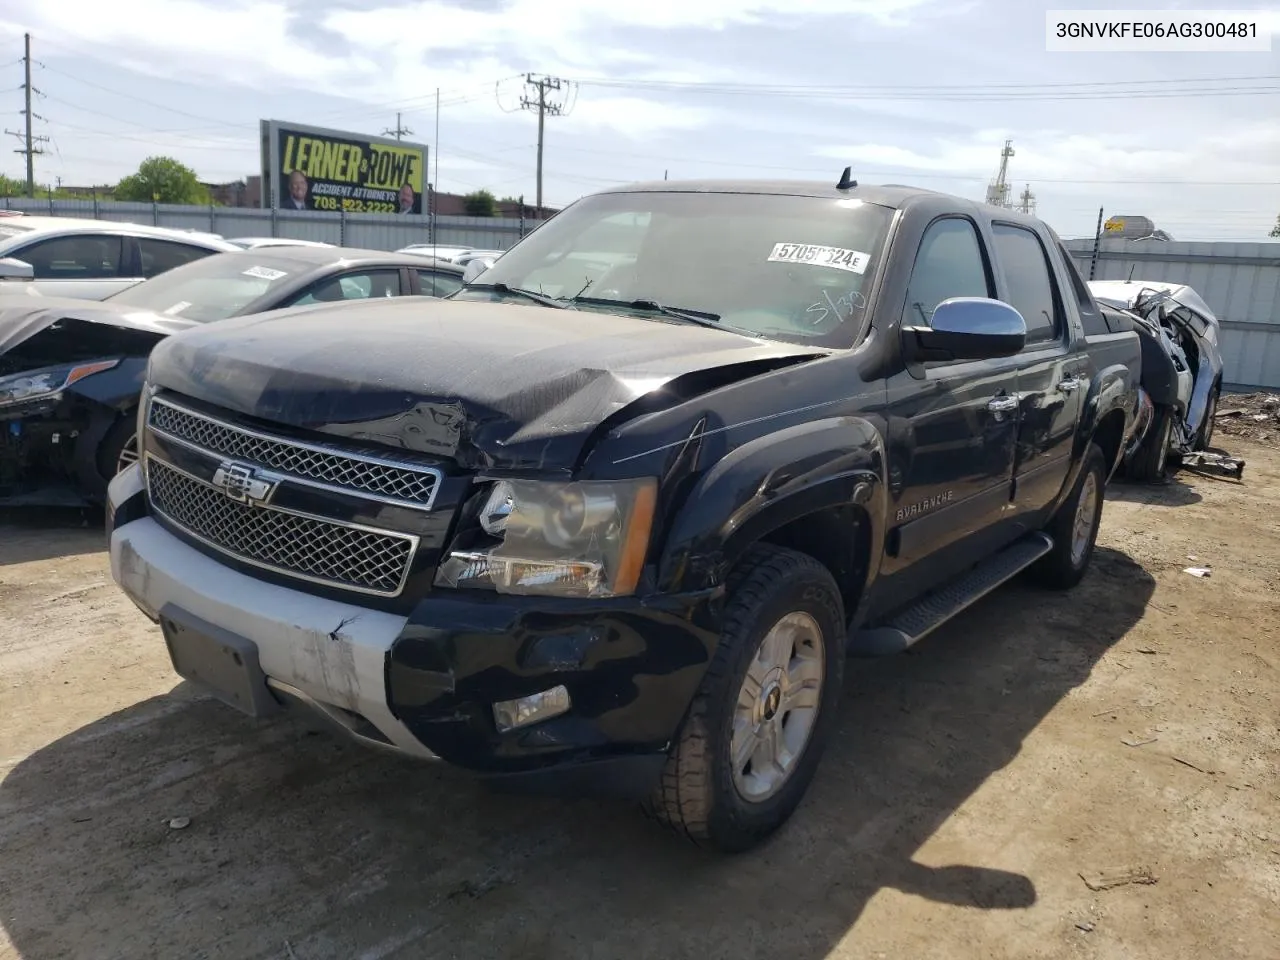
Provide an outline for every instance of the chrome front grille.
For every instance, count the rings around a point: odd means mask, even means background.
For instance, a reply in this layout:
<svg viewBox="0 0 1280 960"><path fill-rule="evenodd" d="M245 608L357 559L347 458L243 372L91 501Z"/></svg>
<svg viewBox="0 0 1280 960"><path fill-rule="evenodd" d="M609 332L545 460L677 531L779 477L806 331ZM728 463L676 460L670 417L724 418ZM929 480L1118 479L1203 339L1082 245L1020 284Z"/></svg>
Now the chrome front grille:
<svg viewBox="0 0 1280 960"><path fill-rule="evenodd" d="M417 545L417 537L326 520L268 506L253 506L233 500L213 486L149 455L145 461L147 487L152 508L178 527L221 552L255 565L318 583L392 597L403 589Z"/></svg>
<svg viewBox="0 0 1280 960"><path fill-rule="evenodd" d="M156 397L149 404L148 425L152 430L193 447L224 457L254 463L307 482L366 495L424 509L431 509L441 478L439 471L424 465L396 461L370 454L351 453L266 434L220 421Z"/></svg>

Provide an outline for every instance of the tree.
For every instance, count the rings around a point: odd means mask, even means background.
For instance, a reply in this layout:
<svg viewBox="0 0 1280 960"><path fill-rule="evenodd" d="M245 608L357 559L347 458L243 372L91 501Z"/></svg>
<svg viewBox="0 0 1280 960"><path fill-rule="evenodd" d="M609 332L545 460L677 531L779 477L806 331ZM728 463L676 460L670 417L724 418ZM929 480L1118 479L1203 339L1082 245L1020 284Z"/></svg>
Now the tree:
<svg viewBox="0 0 1280 960"><path fill-rule="evenodd" d="M0 174L0 196L9 197L21 197L25 196L25 181L23 181Z"/></svg>
<svg viewBox="0 0 1280 960"><path fill-rule="evenodd" d="M481 189L464 196L463 201L466 214L475 217L495 217L495 198L489 191Z"/></svg>
<svg viewBox="0 0 1280 960"><path fill-rule="evenodd" d="M1276 224L1268 235L1273 238L1280 238L1280 215L1278 215Z"/></svg>
<svg viewBox="0 0 1280 960"><path fill-rule="evenodd" d="M199 182L195 172L171 157L152 156L141 163L137 172L122 179L114 191L114 199L122 201L147 202L152 201L169 204L206 205L210 199L207 189Z"/></svg>

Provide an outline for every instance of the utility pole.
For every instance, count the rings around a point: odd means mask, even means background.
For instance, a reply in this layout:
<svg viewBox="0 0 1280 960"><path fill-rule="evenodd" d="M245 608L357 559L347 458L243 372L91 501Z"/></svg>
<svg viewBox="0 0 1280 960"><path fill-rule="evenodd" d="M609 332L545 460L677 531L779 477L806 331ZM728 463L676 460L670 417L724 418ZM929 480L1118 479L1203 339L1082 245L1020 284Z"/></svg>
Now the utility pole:
<svg viewBox="0 0 1280 960"><path fill-rule="evenodd" d="M527 74L526 85L536 90L536 99L530 96L521 97L520 108L531 111L536 110L538 115L538 129L536 179L536 207L538 220L542 220L543 194L543 153L545 116L562 116L565 111L563 103L549 100L547 93L561 91L565 84L558 78L544 76L535 80L532 74Z"/></svg>
<svg viewBox="0 0 1280 960"><path fill-rule="evenodd" d="M34 176L34 156L45 153L40 144L48 142L48 136L33 136L33 119L46 119L35 114L32 109L32 94L40 92L33 87L32 78L31 37L29 33L24 35L25 46L23 59L25 76L25 81L22 87L24 91L25 108L22 112L25 116L25 135L20 132L6 129L5 133L17 137L24 146L15 153L25 154L26 164L26 196L33 199L35 193Z"/></svg>
<svg viewBox="0 0 1280 960"><path fill-rule="evenodd" d="M393 135L396 140L401 140L403 135L409 135L414 132L410 129L403 126L401 122L401 114L397 111L397 119L395 128L389 129L384 129L383 135Z"/></svg>

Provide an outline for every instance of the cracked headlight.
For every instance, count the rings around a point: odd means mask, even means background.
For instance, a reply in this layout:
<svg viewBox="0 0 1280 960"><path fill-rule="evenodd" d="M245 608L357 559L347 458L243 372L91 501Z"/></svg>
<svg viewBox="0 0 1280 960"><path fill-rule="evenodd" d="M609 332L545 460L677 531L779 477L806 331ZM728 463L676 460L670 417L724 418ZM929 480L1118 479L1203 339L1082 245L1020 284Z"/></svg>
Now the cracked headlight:
<svg viewBox="0 0 1280 960"><path fill-rule="evenodd" d="M507 480L496 482L480 512L479 521L488 541L467 549L455 546L439 568L435 583L448 587L486 587L500 593L573 597L607 597L634 594L648 549L656 502L656 480L650 478L634 481L594 482L554 482Z"/></svg>
<svg viewBox="0 0 1280 960"><path fill-rule="evenodd" d="M54 397L79 380L116 366L120 360L113 359L77 364L66 364L33 370L0 378L0 407Z"/></svg>

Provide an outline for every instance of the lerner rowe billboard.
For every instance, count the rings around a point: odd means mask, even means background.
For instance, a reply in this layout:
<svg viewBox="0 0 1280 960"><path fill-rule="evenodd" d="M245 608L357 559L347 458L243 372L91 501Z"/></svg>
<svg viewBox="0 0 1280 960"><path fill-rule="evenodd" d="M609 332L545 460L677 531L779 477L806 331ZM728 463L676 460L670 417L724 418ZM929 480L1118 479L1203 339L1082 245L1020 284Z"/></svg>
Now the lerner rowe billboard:
<svg viewBox="0 0 1280 960"><path fill-rule="evenodd" d="M262 120L261 125L263 179L262 206L284 210L310 210L355 213L422 214L426 206L423 196L428 151L425 145L273 120Z"/></svg>

